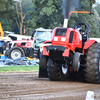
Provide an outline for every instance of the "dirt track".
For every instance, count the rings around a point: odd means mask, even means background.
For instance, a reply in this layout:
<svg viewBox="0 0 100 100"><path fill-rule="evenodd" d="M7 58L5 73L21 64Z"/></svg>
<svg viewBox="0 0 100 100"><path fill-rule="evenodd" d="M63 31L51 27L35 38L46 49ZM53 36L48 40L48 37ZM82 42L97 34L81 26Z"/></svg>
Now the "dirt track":
<svg viewBox="0 0 100 100"><path fill-rule="evenodd" d="M38 78L38 72L26 72L24 73L0 73L0 100L85 100L86 95L87 91L94 91L95 95L98 96L95 100L100 100L100 84L90 84L90 83L70 81L60 82L49 81L49 79L47 78Z"/></svg>

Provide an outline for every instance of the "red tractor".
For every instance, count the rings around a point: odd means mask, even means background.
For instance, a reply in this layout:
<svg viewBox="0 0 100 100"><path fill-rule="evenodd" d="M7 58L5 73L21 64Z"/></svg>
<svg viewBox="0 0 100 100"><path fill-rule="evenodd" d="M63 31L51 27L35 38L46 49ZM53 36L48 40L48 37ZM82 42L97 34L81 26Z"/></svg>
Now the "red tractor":
<svg viewBox="0 0 100 100"><path fill-rule="evenodd" d="M26 56L29 57L33 58L32 57L33 53L33 40L32 39L28 39L26 40L18 40L12 41L9 43L8 44L6 48L5 56L6 56L11 59L15 59Z"/></svg>
<svg viewBox="0 0 100 100"><path fill-rule="evenodd" d="M100 43L97 43L97 41L89 39L91 31L87 24L79 22L80 23L75 23L72 27L72 28L63 28L58 27L54 29L53 33L53 37L51 43L51 45L47 45L43 47L43 53L42 51L40 56L39 73L39 77L50 77L48 78L52 81L64 81L68 79L69 73L71 71L75 72L79 72L82 69L84 73L85 78L87 82L96 83L100 83ZM45 43L49 43L47 42L45 42ZM50 43L50 40L49 42Z"/></svg>

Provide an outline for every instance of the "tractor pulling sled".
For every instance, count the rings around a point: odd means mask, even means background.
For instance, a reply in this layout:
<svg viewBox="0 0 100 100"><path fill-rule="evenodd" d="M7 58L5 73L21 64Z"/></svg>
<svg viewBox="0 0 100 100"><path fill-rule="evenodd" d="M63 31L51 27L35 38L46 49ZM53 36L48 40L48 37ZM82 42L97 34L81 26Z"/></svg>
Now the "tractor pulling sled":
<svg viewBox="0 0 100 100"><path fill-rule="evenodd" d="M64 81L68 79L70 71L71 71L74 73L81 72L81 70L84 74L85 79L87 82L94 83L100 83L100 43L99 43L95 40L91 40L90 37L90 33L91 33L90 29L86 23L78 22L73 25L72 28L59 27L55 28L53 32L53 36L52 41L45 41L45 44L50 43L52 44L43 46L43 53L42 51L40 55L39 72L39 77L50 77L48 78L52 81ZM89 12L74 11L69 14L74 13L91 13ZM67 20L66 22L69 20L67 19L65 20Z"/></svg>

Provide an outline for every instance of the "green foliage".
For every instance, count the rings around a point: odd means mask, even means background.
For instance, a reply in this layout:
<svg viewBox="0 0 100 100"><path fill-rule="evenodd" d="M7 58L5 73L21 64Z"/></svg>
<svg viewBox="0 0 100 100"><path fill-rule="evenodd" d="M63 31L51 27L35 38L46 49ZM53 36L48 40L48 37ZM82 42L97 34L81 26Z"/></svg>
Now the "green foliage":
<svg viewBox="0 0 100 100"><path fill-rule="evenodd" d="M35 29L40 27L47 28L52 28L52 29L59 26L60 27L62 26L63 20L62 7L61 9L62 0L40 0L42 1L38 0L32 0L34 5L34 10L30 12L31 19L30 17L30 19L27 23L27 30L28 32Z"/></svg>
<svg viewBox="0 0 100 100"><path fill-rule="evenodd" d="M0 20L4 29L4 30L9 31L13 31L15 27L16 28L17 27L15 19L17 17L16 13L15 4L19 1L9 0L0 0ZM28 11L33 10L33 5L31 0L22 0L22 7L23 13L27 13L26 17L25 17L27 21L30 17L28 14Z"/></svg>
<svg viewBox="0 0 100 100"><path fill-rule="evenodd" d="M95 15L93 14L89 15L91 14L74 14L70 17L69 22L69 27L70 27L76 22L83 22L87 24L90 28L91 29L91 33L90 37L100 37L98 30L99 32L99 28L97 27L97 23L95 21ZM81 11L90 11L90 2L87 0L80 0L80 5L82 6L78 9L76 10ZM92 11L93 13L93 8Z"/></svg>
<svg viewBox="0 0 100 100"><path fill-rule="evenodd" d="M32 0L32 1L34 5L34 10L32 11L30 11L30 16L31 16L29 21L27 21L27 29L28 35L30 31L35 29L39 27L50 28L61 27L63 26L63 17L62 6L61 8L62 4L62 0L40 0L42 1L38 0ZM71 27L77 22L85 22L90 27L91 31L92 34L89 36L94 37L99 37L97 23L95 21L95 17L94 15L86 14L72 14L69 19L69 23L68 21L69 25L67 26ZM77 9L77 11L90 11L90 0L80 0L80 8ZM93 13L93 8L92 11Z"/></svg>
<svg viewBox="0 0 100 100"><path fill-rule="evenodd" d="M97 10L98 13L100 17L100 4L98 4L95 8L96 12Z"/></svg>
<svg viewBox="0 0 100 100"><path fill-rule="evenodd" d="M0 17L7 17L9 18L14 10L14 0L0 0ZM6 19L7 19L8 18L6 18Z"/></svg>
<svg viewBox="0 0 100 100"><path fill-rule="evenodd" d="M62 27L63 25L63 15L62 4L62 0L22 0L22 6L23 14L27 13L27 14L24 21L24 26L25 24L27 34L30 35L30 31L40 27L55 29L53 28L58 27ZM16 18L16 13L14 0L0 0L0 21L2 22L4 29L10 30L9 31L13 29L13 27L17 27L13 24L16 24L14 19ZM85 22L90 28L92 32L91 37L98 37L100 36L98 31L98 27L100 27L97 19L95 23L95 17L94 15L84 14L72 14L69 19L69 25L67 26L71 27L77 22ZM90 11L90 0L79 0L80 2L80 8L76 10L81 11ZM99 15L100 17L100 5L99 5L95 8ZM7 20L7 19L11 19L12 20ZM92 11L93 13L93 8Z"/></svg>
<svg viewBox="0 0 100 100"><path fill-rule="evenodd" d="M7 31L12 31L14 24L12 24L12 19L13 19L12 15L13 17L14 7L14 0L0 0L0 21L4 30Z"/></svg>
<svg viewBox="0 0 100 100"><path fill-rule="evenodd" d="M22 4L21 2L22 6L22 10L24 14L27 13L25 18L27 21L30 17L28 13L28 11L30 11L34 10L34 9L33 5L32 0L22 0Z"/></svg>
<svg viewBox="0 0 100 100"><path fill-rule="evenodd" d="M12 22L11 20L3 19L5 18L0 18L0 21L2 25L4 31L12 31L13 27Z"/></svg>
<svg viewBox="0 0 100 100"><path fill-rule="evenodd" d="M14 0L0 0L0 21L4 30L7 31L12 31L14 24L11 24L14 22L12 22L14 10Z"/></svg>
<svg viewBox="0 0 100 100"><path fill-rule="evenodd" d="M99 33L100 31L100 4L99 4L94 8L95 10L95 16L96 14L95 19L97 24L99 28Z"/></svg>

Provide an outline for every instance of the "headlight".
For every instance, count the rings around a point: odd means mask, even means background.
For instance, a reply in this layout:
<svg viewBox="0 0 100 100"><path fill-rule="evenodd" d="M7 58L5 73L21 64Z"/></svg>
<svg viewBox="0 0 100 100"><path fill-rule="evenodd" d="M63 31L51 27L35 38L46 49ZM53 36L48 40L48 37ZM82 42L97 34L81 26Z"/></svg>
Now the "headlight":
<svg viewBox="0 0 100 100"><path fill-rule="evenodd" d="M54 41L58 41L58 37L54 37Z"/></svg>
<svg viewBox="0 0 100 100"><path fill-rule="evenodd" d="M65 40L64 36L62 39L61 37L61 41L65 41Z"/></svg>
<svg viewBox="0 0 100 100"><path fill-rule="evenodd" d="M40 46L40 51L43 51L43 46Z"/></svg>

